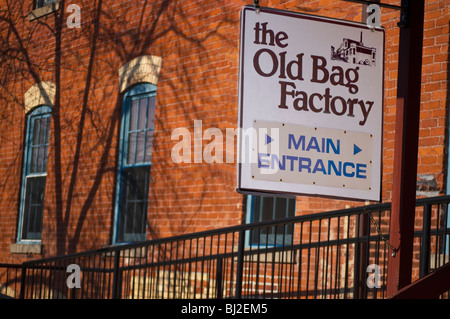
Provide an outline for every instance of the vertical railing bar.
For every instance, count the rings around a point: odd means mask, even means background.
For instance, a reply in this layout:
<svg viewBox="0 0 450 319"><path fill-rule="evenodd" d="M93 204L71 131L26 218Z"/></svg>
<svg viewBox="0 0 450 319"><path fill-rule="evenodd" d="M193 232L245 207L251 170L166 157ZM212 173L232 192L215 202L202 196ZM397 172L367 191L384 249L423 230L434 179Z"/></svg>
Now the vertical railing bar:
<svg viewBox="0 0 450 319"><path fill-rule="evenodd" d="M360 290L359 292L360 284L360 268L361 262L360 257L361 259L360 252L360 232L361 214L358 213L356 216L356 231L355 235L356 239L355 244L355 252L354 273L354 281L353 285L354 289L354 299L359 299Z"/></svg>
<svg viewBox="0 0 450 319"><path fill-rule="evenodd" d="M439 239L440 235L439 234L440 214L440 205L438 204L436 204L437 208L436 215L436 229L435 248L435 264L434 262L435 267L434 268L436 269L440 267L441 265L440 259L439 244Z"/></svg>
<svg viewBox="0 0 450 319"><path fill-rule="evenodd" d="M443 255L443 263L446 264L446 262L448 254L447 249L448 251L448 242L449 238L448 233L448 203L444 203L443 206L444 213L445 217L444 219L443 234L443 249L442 247Z"/></svg>
<svg viewBox="0 0 450 319"><path fill-rule="evenodd" d="M141 299L141 284L142 268L141 257L143 253L142 250L142 246L137 246L135 249L136 255L135 253L134 259L135 265L138 265L135 267L136 271L134 282L135 281L137 276L137 288L135 288L136 299Z"/></svg>
<svg viewBox="0 0 450 319"><path fill-rule="evenodd" d="M98 293L99 293L99 289L98 284L99 286L98 277L98 269L96 261L97 260L96 256L98 255L93 254L95 255L91 255L92 260L89 261L92 262L93 271L92 269L92 294L91 298L97 299L99 298Z"/></svg>
<svg viewBox="0 0 450 319"><path fill-rule="evenodd" d="M182 278L183 282L182 284L183 286L183 291L186 293L180 298L188 298L189 296L190 282L187 280L183 280ZM190 259L185 263L183 265L183 272L186 274L183 276L189 276L190 264L191 263ZM189 246L189 252L187 248L187 240L184 240L183 243L183 254L182 252L183 259L186 258L185 256L186 251L188 251L188 256L190 256L190 248Z"/></svg>
<svg viewBox="0 0 450 319"><path fill-rule="evenodd" d="M208 280L206 281L207 283L207 294L206 299L211 299L210 296L211 296L210 293L211 285L209 284L211 279L212 278L213 278L212 274L213 268L213 263L212 259L213 253L213 247L214 235L211 235L210 238L210 244L209 255L207 255L211 258L208 258Z"/></svg>
<svg viewBox="0 0 450 319"><path fill-rule="evenodd" d="M274 242L272 248L273 251L272 256L272 299L274 296L274 285L275 281L276 265L275 260L277 244L277 235L278 227L276 226L271 227L274 229ZM280 292L280 286L281 288L280 277L282 276L278 276L278 295ZM278 270L279 271L280 271L281 265L279 265Z"/></svg>
<svg viewBox="0 0 450 319"><path fill-rule="evenodd" d="M222 293L222 297L224 298L223 293L225 290L226 296L230 296L232 292L231 288L233 279L233 270L232 272L234 262L233 261L233 254L232 257L225 260L225 267L223 267L222 276L223 288ZM224 253L227 254L228 250L228 232L225 233L224 242ZM229 285L226 285L226 279L227 279L226 275L226 271L229 267L230 269L229 278L228 283L229 281ZM233 252L233 246L231 246L231 255ZM230 261L231 265L228 265Z"/></svg>
<svg viewBox="0 0 450 319"><path fill-rule="evenodd" d="M180 278L178 283L177 283L174 278L174 288L173 299L175 299L177 298L177 294L182 291L182 280L183 276L182 267L184 265L176 263L175 263L174 267L177 273L179 272L180 273L179 278ZM175 251L175 256L174 254L175 260L178 260L178 256L179 252L180 241L178 241L176 242Z"/></svg>
<svg viewBox="0 0 450 319"><path fill-rule="evenodd" d="M165 283L167 274L166 271L166 251L165 246L166 248L166 243L162 243L158 245L159 249L158 250L158 264L162 265L158 267L159 272L158 275L158 282L161 282L161 291L157 293L160 293L159 298L164 299L165 299L165 295L164 294L166 290ZM157 286L159 287L159 283Z"/></svg>
<svg viewBox="0 0 450 319"><path fill-rule="evenodd" d="M91 295L88 297L91 298L95 298L95 270L92 270L91 273ZM95 259L92 262L91 258L95 258L93 255L89 255L88 258L88 267L91 267L91 262L92 264L92 268L95 269Z"/></svg>
<svg viewBox="0 0 450 319"><path fill-rule="evenodd" d="M200 298L203 299L203 297L202 293L204 289L203 288L204 281L203 279L205 271L204 269L205 263L206 262L204 258L205 257L206 247L207 245L206 240L207 236L204 236L203 239L203 252L201 258L201 272L200 277L201 275L200 286L201 284L200 289L201 293Z"/></svg>
<svg viewBox="0 0 450 319"><path fill-rule="evenodd" d="M107 294L107 293L109 290L109 288L107 284L109 282L105 279L107 278L106 273L106 253L101 253L99 256L99 263L101 266L101 272L102 284L101 295L102 299L108 299Z"/></svg>
<svg viewBox="0 0 450 319"><path fill-rule="evenodd" d="M299 247L298 267L298 271L297 290L297 299L300 299L301 295L301 288L302 268L302 256L303 232L303 222L300 222L300 228Z"/></svg>
<svg viewBox="0 0 450 319"><path fill-rule="evenodd" d="M113 265L112 260L112 252L110 251L107 252L105 252L104 261L105 263L104 268L106 272L105 278L107 278L107 287L108 285L107 292L107 299L112 299L111 283L112 275L111 271L109 271L114 269L111 269L111 265Z"/></svg>
<svg viewBox="0 0 450 319"><path fill-rule="evenodd" d="M153 268L151 272L152 276L151 278L149 290L150 294L149 298L152 299L156 299L157 297L157 286L158 276L159 266L153 266ZM151 261L152 262L158 261L157 256L157 244L153 244L152 246L152 250Z"/></svg>
<svg viewBox="0 0 450 319"><path fill-rule="evenodd" d="M217 292L216 297L218 299L222 299L223 297L223 258L219 257L217 258L216 275L216 283L217 287L216 288Z"/></svg>
<svg viewBox="0 0 450 319"><path fill-rule="evenodd" d="M325 299L327 298L328 282L328 271L329 259L330 241L330 237L331 221L331 217L329 217L328 220L327 238L326 253L326 262L324 266L325 270L324 290L323 294Z"/></svg>
<svg viewBox="0 0 450 319"><path fill-rule="evenodd" d="M137 255L137 247L133 247L135 248L128 249L128 255L129 265L133 265L132 269L128 270L129 275L129 279L127 281L127 285L131 286L130 287L131 293L131 300L135 299L136 283L136 273L137 269L136 265ZM130 292L128 292L129 296Z"/></svg>
<svg viewBox="0 0 450 319"><path fill-rule="evenodd" d="M195 260L194 264L195 268L194 279L194 295L193 299L196 299L197 283L197 278L198 260L199 243L199 239L197 237L196 239L196 243L195 256Z"/></svg>
<svg viewBox="0 0 450 319"><path fill-rule="evenodd" d="M333 291L336 287L333 288L333 282L332 277L333 279L333 262L335 262L334 259L334 244L331 244L330 242L330 253L329 251L330 257L330 268L329 266L330 271L330 275L329 294L329 299L332 299ZM331 229L332 222L330 217L329 229ZM331 240L331 235L329 236L330 240ZM334 274L335 277L337 275L335 274Z"/></svg>
<svg viewBox="0 0 450 319"><path fill-rule="evenodd" d="M380 248L381 250L380 242L380 238L376 238L378 239L375 239L375 264L379 266L380 264ZM381 211L378 211L378 220L377 224L379 225L381 231ZM374 298L372 299L378 299L378 291L376 290L374 290L374 295L373 293ZM371 228L369 224L369 226L369 237L370 235L370 230Z"/></svg>
<svg viewBox="0 0 450 319"><path fill-rule="evenodd" d="M166 244L166 250L166 251L165 255L167 259L166 261L168 270L167 285L167 299L170 299L171 293L170 293L172 288L175 292L177 272L176 265L176 264L172 263L172 259L173 241L171 241ZM170 248L167 248L168 245L169 246L170 244Z"/></svg>
<svg viewBox="0 0 450 319"><path fill-rule="evenodd" d="M309 282L310 276L311 250L312 232L312 220L310 220L309 225L309 234L308 251L308 255L307 270L306 277L307 275L306 281L307 279L306 286L306 298L308 298L309 294Z"/></svg>
<svg viewBox="0 0 450 319"><path fill-rule="evenodd" d="M315 270L314 289L314 299L317 299L318 287L319 272L320 264L319 259L320 255L321 239L321 235L322 219L319 219L318 222L319 222L318 233L318 239L317 243L318 243L316 251L315 264Z"/></svg>
<svg viewBox="0 0 450 319"><path fill-rule="evenodd" d="M47 263L43 263L42 267L39 270L40 275L39 276L39 299L42 299L42 297L44 293L44 287L45 283L43 278L44 276L44 272L47 266Z"/></svg>
<svg viewBox="0 0 450 319"><path fill-rule="evenodd" d="M48 283L49 287L53 287L53 276L51 274L51 269L52 267L49 268L50 272L50 273L48 277ZM50 298L50 290L52 289L48 289L47 298Z"/></svg>
<svg viewBox="0 0 450 319"><path fill-rule="evenodd" d="M119 297L119 277L120 257L120 249L119 251L118 249L114 251L114 257L113 276L113 284L112 299L118 299Z"/></svg>
<svg viewBox="0 0 450 319"><path fill-rule="evenodd" d="M255 294L255 298L258 298L259 296L259 288L258 290L259 284L260 274L259 274L261 254L260 252L261 244L261 239L260 241L261 235L261 227L259 227L257 228L258 234L257 239L258 237L257 245L258 255L257 253L256 270L256 283L255 285L256 289ZM253 233L253 229L249 234L249 237L250 247L252 243ZM267 259L267 256L264 258Z"/></svg>
<svg viewBox="0 0 450 319"><path fill-rule="evenodd" d="M419 277L421 278L428 274L429 270L429 264L430 254L429 256L430 248L430 241L431 219L431 207L428 202L424 202L423 209L423 220L422 243L420 256Z"/></svg>
<svg viewBox="0 0 450 319"><path fill-rule="evenodd" d="M340 242L339 220L339 216L337 216L335 220L336 220L337 226L336 241L335 239L336 244L335 263L331 265L333 266L331 268L335 267L334 268L334 283L332 280L331 284L330 299L337 299L336 296L338 289L337 281L338 275L339 256ZM333 255L333 249L332 251L332 257ZM332 272L333 274L333 269Z"/></svg>
<svg viewBox="0 0 450 319"><path fill-rule="evenodd" d="M280 248L279 253L281 256L281 261L278 265L278 274L279 272L278 279L278 291L279 299L281 299L282 298L283 280L284 262L283 264L284 246L284 235L283 233L281 245L281 250ZM283 228L281 227L275 226L275 232L276 232L275 236L275 240L273 262L275 266L276 264L276 257L275 259L277 252L276 253L277 244L278 228Z"/></svg>
<svg viewBox="0 0 450 319"><path fill-rule="evenodd" d="M50 277L47 277L47 271L52 267L48 266L42 269L42 272L44 272L42 275L43 281L46 282L42 284L44 285L47 284L47 289L44 288L42 294L42 298L45 299L49 299L49 297L51 294L51 286Z"/></svg>
<svg viewBox="0 0 450 319"><path fill-rule="evenodd" d="M89 297L90 299L97 298L95 292L96 294L96 283L95 278L96 274L95 265L95 256L93 255L88 255L88 263L91 268L92 266L92 270L90 271L91 281L90 285L91 293ZM73 293L76 293L76 291L73 291Z"/></svg>
<svg viewBox="0 0 450 319"><path fill-rule="evenodd" d="M176 291L173 296L174 299L181 298L182 298L183 291L184 287L183 283L183 279L185 275L184 268L184 262L178 262L181 259L179 258L183 259L184 258L180 257L180 252L182 256L184 254L182 254L184 242L185 241L180 239L176 241L175 253L174 257L177 262L176 262L174 266L177 270L178 275L177 276Z"/></svg>
<svg viewBox="0 0 450 319"><path fill-rule="evenodd" d="M238 254L237 268L236 285L235 296L237 299L241 299L242 295L242 282L244 258L245 240L245 230L240 230L239 233Z"/></svg>
<svg viewBox="0 0 450 319"><path fill-rule="evenodd" d="M145 254L145 259L144 263L145 265L142 270L143 270L143 275L142 290L141 295L142 293L142 299L146 299L145 297L146 291L147 275L147 271L148 265L147 267L148 261L148 246L147 244L144 246L142 246L141 251L141 253Z"/></svg>
<svg viewBox="0 0 450 319"><path fill-rule="evenodd" d="M55 269L58 279L58 285L59 291L67 291L67 296L69 293L65 276L65 270L62 269L64 268L62 265L64 261L65 260L58 260L54 262Z"/></svg>
<svg viewBox="0 0 450 319"><path fill-rule="evenodd" d="M243 288L243 292L246 294L242 293L247 297L245 298L249 298L250 294L250 288L248 283L250 282L251 275L253 271L253 262L252 264L253 259L252 252L253 248L251 244L245 249L247 253L248 251L247 257L244 253L244 264L246 263L248 266L244 269L248 269L247 272L243 271L243 285L242 283Z"/></svg>
<svg viewBox="0 0 450 319"><path fill-rule="evenodd" d="M271 287L271 297L273 300L274 296L274 291L275 275L274 277L275 271L275 266L274 259L275 255L276 239L276 227L272 227L270 228L275 229L274 238L274 242L271 247L272 253L271 272L272 270ZM268 232L269 234L269 231Z"/></svg>
<svg viewBox="0 0 450 319"><path fill-rule="evenodd" d="M170 299L170 289L172 273L170 261L170 256L168 247L169 243L167 241L164 245L164 258L163 267L164 271L167 275L164 276L163 279L164 280L163 287L166 287L167 291L167 293L163 299ZM167 271L166 269L167 266ZM167 280L167 285L166 283Z"/></svg>
<svg viewBox="0 0 450 319"><path fill-rule="evenodd" d="M349 264L349 259L350 239L350 215L348 215L347 218L347 239L345 259L345 268L344 295L344 299L347 299L348 287L348 282L349 276L348 278Z"/></svg>
<svg viewBox="0 0 450 319"><path fill-rule="evenodd" d="M35 273L35 265L31 265L29 269L30 269L30 278L28 279L29 283L27 286L28 294L28 298L33 299L34 299L34 291Z"/></svg>
<svg viewBox="0 0 450 319"><path fill-rule="evenodd" d="M160 267L159 263L160 259L160 244L158 243L154 245L154 248L152 254L152 261L157 263L155 266L154 275L155 273L155 278L153 281L153 296L154 300L159 298L159 293L158 289L160 280Z"/></svg>
<svg viewBox="0 0 450 319"><path fill-rule="evenodd" d="M367 266L369 265L370 259L370 246L371 226L370 228L371 221L368 215L364 214L365 218L364 217L363 222L366 222L366 226L365 229L367 230L366 239L365 250L365 254L364 258L365 258L363 265L363 269L361 269L363 274L366 274ZM363 293L362 297L367 300L368 292L367 287L365 279L365 277L361 278L362 287L362 291Z"/></svg>
<svg viewBox="0 0 450 319"><path fill-rule="evenodd" d="M248 256L247 260L245 259L245 255L244 257L244 261L246 261L247 261L248 267L247 268L248 270L246 283L247 291L247 298L250 298L250 296L256 297L255 296L252 291L252 287L251 283L255 281L252 280L253 275L258 276L256 263L254 263L254 260L255 256L252 251L256 248L250 243L248 246L250 248L248 248L250 252ZM258 258L258 256L255 257Z"/></svg>
<svg viewBox="0 0 450 319"><path fill-rule="evenodd" d="M295 261L295 255L296 257L295 251L293 247L295 242L294 235L294 233L295 223L291 222L290 224L291 226L292 232L290 244L290 257L288 263L289 261L289 277L288 275L289 281L289 293L288 298L292 299L294 295L294 289L295 271L294 267Z"/></svg>
<svg viewBox="0 0 450 319"><path fill-rule="evenodd" d="M284 272L287 276L283 276L282 282L283 286L281 287L285 287L284 295L289 295L289 290L285 290L290 288L289 287L289 278L288 273L289 265L287 262L287 252L286 241L287 231L286 233L287 228L287 224L285 223L283 227L283 240L281 254L281 262L283 266L282 267L282 275ZM286 259L286 264L285 261L285 257Z"/></svg>
<svg viewBox="0 0 450 319"><path fill-rule="evenodd" d="M236 290L235 285L235 280L233 280L235 272L234 252L235 236L235 232L232 232L231 235L231 250L232 256L230 262L231 265L230 270L230 296Z"/></svg>
<svg viewBox="0 0 450 319"><path fill-rule="evenodd" d="M265 251L264 270L264 281L263 292L264 296L266 294L267 280L267 268L268 262L269 244L269 230L268 226L266 231L265 238L266 236L265 243Z"/></svg>

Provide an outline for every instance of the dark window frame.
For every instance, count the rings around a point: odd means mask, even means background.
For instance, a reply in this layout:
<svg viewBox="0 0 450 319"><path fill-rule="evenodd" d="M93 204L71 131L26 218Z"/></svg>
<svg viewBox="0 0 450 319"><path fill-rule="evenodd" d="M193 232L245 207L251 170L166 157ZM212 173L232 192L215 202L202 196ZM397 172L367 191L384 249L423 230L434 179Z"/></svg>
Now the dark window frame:
<svg viewBox="0 0 450 319"><path fill-rule="evenodd" d="M17 237L17 242L28 243L35 243L41 241L42 231L42 224L44 209L45 190L47 173L48 153L51 124L51 107L43 105L34 109L27 114L26 121L23 167L19 214L19 219Z"/></svg>
<svg viewBox="0 0 450 319"><path fill-rule="evenodd" d="M113 237L113 243L135 242L145 240L146 238L148 200L152 154L156 92L156 86L149 83L141 83L129 89L124 95L122 105L122 110L117 182ZM133 218L141 219L140 225ZM138 115L146 114L144 119Z"/></svg>
<svg viewBox="0 0 450 319"><path fill-rule="evenodd" d="M295 216L296 206L296 201L295 197L264 196L260 195L247 195L246 223L251 223L272 220L280 220ZM287 225L272 226L257 228L248 232L246 245L249 246L274 247L272 246L288 245L292 244L293 240L294 230L293 224L285 224Z"/></svg>

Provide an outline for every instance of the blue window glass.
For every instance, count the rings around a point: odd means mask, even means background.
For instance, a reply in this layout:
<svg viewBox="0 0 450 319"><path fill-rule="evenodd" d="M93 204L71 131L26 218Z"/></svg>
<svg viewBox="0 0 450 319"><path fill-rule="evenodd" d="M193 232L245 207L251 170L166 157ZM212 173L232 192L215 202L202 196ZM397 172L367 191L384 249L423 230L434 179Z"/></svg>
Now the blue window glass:
<svg viewBox="0 0 450 319"><path fill-rule="evenodd" d="M119 158L118 187L116 201L116 214L115 221L116 225L114 238L115 242L127 242L145 240L146 236L147 214L148 200L152 154L156 92L156 86L149 84L141 84L132 88L124 95L122 111L121 130L121 141Z"/></svg>
<svg viewBox="0 0 450 319"><path fill-rule="evenodd" d="M36 8L40 8L52 3L55 3L59 0L36 0Z"/></svg>
<svg viewBox="0 0 450 319"><path fill-rule="evenodd" d="M247 195L247 222L249 223L276 220L280 220L295 216L295 198L290 198L266 196ZM248 245L266 245L270 246L277 245L283 245L291 244L293 239L293 224L281 224L277 226L271 226L260 228L250 231L249 240Z"/></svg>
<svg viewBox="0 0 450 319"><path fill-rule="evenodd" d="M35 109L27 115L26 134L24 157L23 178L21 194L21 198L19 232L19 241L28 240L32 240L36 241L41 239L42 225L47 169L49 141L51 118L51 108L46 106L42 106Z"/></svg>

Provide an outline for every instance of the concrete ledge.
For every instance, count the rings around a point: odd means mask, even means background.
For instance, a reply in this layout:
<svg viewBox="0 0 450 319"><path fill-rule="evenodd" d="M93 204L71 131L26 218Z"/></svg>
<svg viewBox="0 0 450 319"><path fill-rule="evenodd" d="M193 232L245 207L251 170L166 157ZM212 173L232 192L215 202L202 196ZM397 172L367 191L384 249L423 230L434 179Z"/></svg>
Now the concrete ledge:
<svg viewBox="0 0 450 319"><path fill-rule="evenodd" d="M41 254L42 252L42 245L40 244L32 244L18 243L14 243L10 245L10 252L14 254Z"/></svg>
<svg viewBox="0 0 450 319"><path fill-rule="evenodd" d="M35 20L50 14L55 11L59 10L60 4L58 0L57 2L49 4L45 6L38 8L34 10L28 14L28 20L31 21Z"/></svg>

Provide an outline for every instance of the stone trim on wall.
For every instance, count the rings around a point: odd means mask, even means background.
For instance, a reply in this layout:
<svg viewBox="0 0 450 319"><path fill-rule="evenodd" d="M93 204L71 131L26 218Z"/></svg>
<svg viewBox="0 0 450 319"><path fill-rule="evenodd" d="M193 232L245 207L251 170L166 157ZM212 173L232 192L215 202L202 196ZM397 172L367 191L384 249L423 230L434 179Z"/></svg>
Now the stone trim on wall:
<svg viewBox="0 0 450 319"><path fill-rule="evenodd" d="M24 95L25 109L25 113L27 113L35 107L41 105L46 105L52 107L54 103L55 94L56 88L54 83L46 81L47 82L41 82L32 86Z"/></svg>
<svg viewBox="0 0 450 319"><path fill-rule="evenodd" d="M61 2L57 1L49 4L39 8L37 8L32 11L28 14L28 20L31 21L35 20L50 14L60 9L60 3Z"/></svg>
<svg viewBox="0 0 450 319"><path fill-rule="evenodd" d="M40 244L27 244L17 243L13 243L11 244L10 245L10 252L14 254L42 254L42 245Z"/></svg>
<svg viewBox="0 0 450 319"><path fill-rule="evenodd" d="M122 66L119 70L119 85L121 93L133 85L138 83L147 82L156 85L158 81L159 76L161 69L162 62L162 58L157 56L149 55L143 55L145 56L140 56L134 59Z"/></svg>

